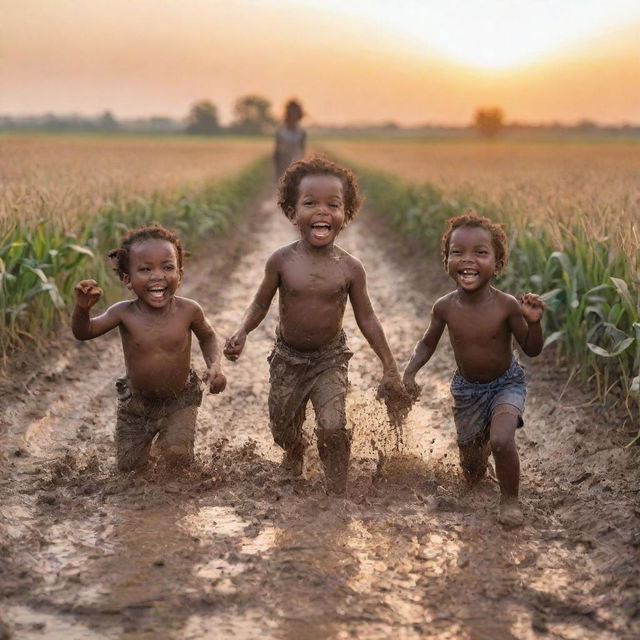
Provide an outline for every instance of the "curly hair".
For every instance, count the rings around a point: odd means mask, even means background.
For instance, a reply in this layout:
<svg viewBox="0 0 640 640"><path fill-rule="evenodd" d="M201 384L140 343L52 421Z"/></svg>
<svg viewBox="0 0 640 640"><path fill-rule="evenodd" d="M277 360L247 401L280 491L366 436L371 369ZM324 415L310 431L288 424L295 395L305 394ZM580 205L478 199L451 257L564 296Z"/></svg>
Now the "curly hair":
<svg viewBox="0 0 640 640"><path fill-rule="evenodd" d="M324 156L317 154L309 158L292 163L287 169L280 180L278 187L278 204L285 215L292 221L295 216L295 209L298 198L298 190L302 179L310 175L325 175L334 176L340 179L343 185L343 196L345 207L345 223L349 223L355 218L362 203L362 198L360 194L356 177L352 171L331 161Z"/></svg>
<svg viewBox="0 0 640 640"><path fill-rule="evenodd" d="M446 266L449 254L451 236L454 230L464 227L479 228L487 230L491 236L497 263L500 271L506 266L508 259L508 242L506 234L501 224L492 222L490 219L479 215L473 208L469 208L461 215L450 218L447 222L446 228L441 240L441 253L444 266Z"/></svg>
<svg viewBox="0 0 640 640"><path fill-rule="evenodd" d="M183 265L184 251L180 240L175 231L158 223L153 223L130 231L121 239L119 248L110 251L107 256L114 264L114 269L122 281L124 274L129 274L129 262L130 250L133 245L137 243L152 239L166 240L175 246L177 256L178 268L182 272Z"/></svg>

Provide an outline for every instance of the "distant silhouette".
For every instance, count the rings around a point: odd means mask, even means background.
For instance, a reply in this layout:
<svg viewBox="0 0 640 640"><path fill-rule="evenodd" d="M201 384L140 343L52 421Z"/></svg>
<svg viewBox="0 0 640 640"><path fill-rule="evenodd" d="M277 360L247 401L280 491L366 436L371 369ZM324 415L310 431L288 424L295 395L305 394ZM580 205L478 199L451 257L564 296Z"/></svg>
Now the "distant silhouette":
<svg viewBox="0 0 640 640"><path fill-rule="evenodd" d="M494 137L501 133L504 127L504 113L500 107L488 107L486 108L478 108L474 115L474 125L479 133L485 137Z"/></svg>
<svg viewBox="0 0 640 640"><path fill-rule="evenodd" d="M285 113L284 122L277 127L275 134L274 162L276 182L280 179L291 162L303 158L305 153L306 133L300 126L300 121L304 115L301 104L296 100L293 99L288 101L285 107Z"/></svg>

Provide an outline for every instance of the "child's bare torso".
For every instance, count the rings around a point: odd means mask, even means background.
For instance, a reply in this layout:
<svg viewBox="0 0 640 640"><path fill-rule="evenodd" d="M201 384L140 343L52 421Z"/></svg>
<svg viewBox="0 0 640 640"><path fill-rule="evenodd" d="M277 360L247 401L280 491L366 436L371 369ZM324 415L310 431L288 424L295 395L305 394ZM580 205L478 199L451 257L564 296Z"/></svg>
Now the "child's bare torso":
<svg viewBox="0 0 640 640"><path fill-rule="evenodd" d="M484 383L489 382L501 376L508 368L512 360L512 331L509 322L511 296L492 288L482 300L470 301L457 291L452 292L440 299L438 313L447 326L457 365L462 376L468 381Z"/></svg>
<svg viewBox="0 0 640 640"><path fill-rule="evenodd" d="M341 329L350 286L353 257L334 245L326 251L308 252L297 243L283 248L280 258L279 271L280 276L279 294L280 329L283 340L293 348L303 351L316 350L331 341Z"/></svg>
<svg viewBox="0 0 640 640"><path fill-rule="evenodd" d="M193 318L193 304L188 300L176 296L169 307L161 309L156 312L140 309L135 301L127 301L121 315L120 332L127 373L132 388L144 395L159 397L175 397L184 389L189 375L191 356L191 325Z"/></svg>

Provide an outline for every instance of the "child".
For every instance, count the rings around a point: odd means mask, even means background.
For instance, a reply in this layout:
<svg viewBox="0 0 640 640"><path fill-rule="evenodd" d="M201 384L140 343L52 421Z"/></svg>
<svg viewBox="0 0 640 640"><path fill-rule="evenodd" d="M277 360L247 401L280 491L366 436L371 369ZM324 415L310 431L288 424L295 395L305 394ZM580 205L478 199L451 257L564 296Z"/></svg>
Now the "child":
<svg viewBox="0 0 640 640"><path fill-rule="evenodd" d="M536 356L542 351L543 339L540 321L545 305L539 296L529 293L523 296L520 303L513 297L494 288L491 284L493 277L503 269L507 261L507 239L502 227L470 210L463 215L450 219L442 239L441 247L445 269L456 283L457 289L437 300L433 307L430 324L422 339L418 342L404 373L403 380L408 391L416 397L420 391L414 379L418 370L430 360L446 325L458 367L450 386L454 401L453 411L462 468L468 480L477 481L485 474L490 447L494 457L501 495L498 520L507 526L519 526L524 520L518 500L519 480L519 461L515 440L515 430L523 425L522 416L526 391L524 372L512 354L512 334L528 356Z"/></svg>
<svg viewBox="0 0 640 640"><path fill-rule="evenodd" d="M305 152L306 132L300 127L299 123L304 114L301 106L299 102L295 100L289 100L285 107L285 114L284 123L277 128L275 135L274 164L276 181L280 180L288 166L294 161L303 158Z"/></svg>
<svg viewBox="0 0 640 640"><path fill-rule="evenodd" d="M242 353L248 333L255 329L266 315L275 293L279 291L279 322L274 350L269 357L270 374L269 414L273 438L285 451L283 466L295 475L301 475L305 445L302 430L307 402L311 400L316 416L318 446L329 493L341 494L346 488L351 437L346 429L345 404L348 362L352 355L347 345L342 325L347 299L351 302L358 326L383 364L381 395L391 396L404 394L397 367L367 292L365 271L360 261L333 243L344 226L356 216L360 203L356 180L352 172L318 155L308 160L296 162L287 169L280 184L278 204L292 223L298 227L301 239L275 251L267 261L264 278L238 329L227 341L224 352L228 359L235 361Z"/></svg>
<svg viewBox="0 0 640 640"><path fill-rule="evenodd" d="M221 352L216 335L198 303L190 299L174 296L183 276L183 250L179 239L172 230L156 224L131 231L122 241L120 247L108 255L114 259L120 279L135 295L135 299L117 302L100 315L91 319L90 312L102 293L95 280L84 280L75 285L76 301L72 319L72 331L79 340L93 339L115 328L119 328L125 360L126 377L117 380L118 403L115 440L118 469L122 472L140 468L146 464L154 437L158 434L157 443L169 466L179 466L192 462L197 411L202 399L201 382L190 367L192 330L197 338L208 369L206 375L211 393L220 393L227 384L220 365Z"/></svg>

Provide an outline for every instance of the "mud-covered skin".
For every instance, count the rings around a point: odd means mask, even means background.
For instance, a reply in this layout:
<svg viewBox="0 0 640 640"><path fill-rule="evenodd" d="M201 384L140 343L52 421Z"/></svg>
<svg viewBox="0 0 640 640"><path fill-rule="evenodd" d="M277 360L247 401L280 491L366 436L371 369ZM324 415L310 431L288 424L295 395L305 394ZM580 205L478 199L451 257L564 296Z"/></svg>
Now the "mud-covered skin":
<svg viewBox="0 0 640 640"><path fill-rule="evenodd" d="M531 379L525 419L528 427L517 435L522 460L525 525L514 533L495 523L496 484L487 478L468 491L459 466L448 386L454 363L451 350L443 344L422 376L423 394L407 418L403 449L393 452L398 440L374 394L381 369L348 309L344 321L352 352L347 411L353 434L349 492L345 498L326 497L314 437L311 410L302 430L309 441L303 478L294 480L280 468L281 449L273 444L267 417L268 362L278 317L275 309L252 335L251 351L229 370L229 393L203 398L196 434L196 465L187 476L124 475L115 471L113 382L124 369L117 336L80 344L68 337L53 341L49 351L0 381L0 616L18 639L78 640L206 639L213 629L219 638L386 638L456 640L467 637L592 640L630 640L640 634L637 612L639 586L637 489L640 484L638 447L623 448L636 427L610 409L599 411L573 382L562 392L570 372L557 369L553 354L526 363ZM368 265L370 293L395 353L406 360L434 300L450 287L435 256L431 262L366 213L342 236L344 247ZM244 230L203 246L202 256L188 263L183 294L201 301L220 335L229 335L253 294L254 279L259 277L270 249L292 241L290 224L272 206L254 210Z"/></svg>

